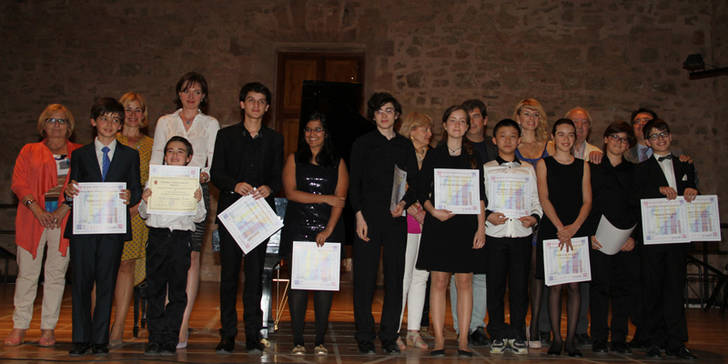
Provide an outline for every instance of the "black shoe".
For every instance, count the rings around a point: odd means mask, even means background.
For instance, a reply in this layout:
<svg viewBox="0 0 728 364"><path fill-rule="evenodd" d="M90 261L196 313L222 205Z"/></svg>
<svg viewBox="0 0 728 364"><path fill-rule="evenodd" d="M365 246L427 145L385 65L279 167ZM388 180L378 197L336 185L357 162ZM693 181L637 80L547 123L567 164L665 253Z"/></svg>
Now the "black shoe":
<svg viewBox="0 0 728 364"><path fill-rule="evenodd" d="M592 352L597 353L607 353L608 351L607 343L605 341L599 340L594 340L593 344L592 345Z"/></svg>
<svg viewBox="0 0 728 364"><path fill-rule="evenodd" d="M464 357L469 358L473 356L473 355L472 351L470 351L458 349L457 351L457 355L460 357Z"/></svg>
<svg viewBox="0 0 728 364"><path fill-rule="evenodd" d="M265 348L265 347L259 340L257 341L246 341L246 350L248 354L258 355L262 354Z"/></svg>
<svg viewBox="0 0 728 364"><path fill-rule="evenodd" d="M88 353L91 349L91 345L87 343L74 343L71 350L69 351L69 355L72 356L80 356Z"/></svg>
<svg viewBox="0 0 728 364"><path fill-rule="evenodd" d="M359 342L358 345L359 351L361 354L365 354L367 355L376 353L374 345L372 342L364 341L366 342Z"/></svg>
<svg viewBox="0 0 728 364"><path fill-rule="evenodd" d="M221 340L215 349L218 354L229 354L233 352L235 344L235 340L234 337L222 337Z"/></svg>
<svg viewBox="0 0 728 364"><path fill-rule="evenodd" d="M176 344L168 343L169 344L164 344L160 346L159 354L163 356L172 356L176 354Z"/></svg>
<svg viewBox="0 0 728 364"><path fill-rule="evenodd" d="M645 341L638 338L634 338L633 340L628 343L629 348L634 349L644 349L649 347Z"/></svg>
<svg viewBox="0 0 728 364"><path fill-rule="evenodd" d="M676 350L667 350L666 353L669 356L674 356L680 359L689 360L694 360L698 358L684 346L683 346Z"/></svg>
<svg viewBox="0 0 728 364"><path fill-rule="evenodd" d="M443 349L436 349L438 350L433 350L430 352L430 356L437 357L444 357L445 355L445 350Z"/></svg>
<svg viewBox="0 0 728 364"><path fill-rule="evenodd" d="M579 349L575 346L574 348L568 349L567 350L568 356L573 357L583 357L583 355Z"/></svg>
<svg viewBox="0 0 728 364"><path fill-rule="evenodd" d="M575 337L575 341L577 345L587 345L592 343L592 341L588 334L584 333L582 334L576 334Z"/></svg>
<svg viewBox="0 0 728 364"><path fill-rule="evenodd" d="M654 345L651 345L647 351L646 356L649 358L654 359L661 358L660 348L658 346Z"/></svg>
<svg viewBox="0 0 728 364"><path fill-rule="evenodd" d="M482 327L479 327L469 335L469 340L471 345L476 346L485 346L489 345L489 341Z"/></svg>
<svg viewBox="0 0 728 364"><path fill-rule="evenodd" d="M628 345L624 342L613 342L612 345L612 350L618 353L623 354L630 354L633 352L632 351Z"/></svg>
<svg viewBox="0 0 728 364"><path fill-rule="evenodd" d="M561 355L561 354L563 347L563 343L561 342L553 342L547 353L550 356Z"/></svg>
<svg viewBox="0 0 728 364"><path fill-rule="evenodd" d="M383 342L382 344L382 348L385 353L390 354L399 354L400 350L396 343L397 342Z"/></svg>
<svg viewBox="0 0 728 364"><path fill-rule="evenodd" d="M542 331L539 333L539 337L541 341L544 346L549 344L551 341L550 335L550 331Z"/></svg>
<svg viewBox="0 0 728 364"><path fill-rule="evenodd" d="M150 342L145 345L145 348L144 355L151 356L155 356L160 354L161 349L159 344L155 342Z"/></svg>
<svg viewBox="0 0 728 364"><path fill-rule="evenodd" d="M92 350L93 354L100 355L105 355L109 353L108 345L106 344L95 344L92 346Z"/></svg>

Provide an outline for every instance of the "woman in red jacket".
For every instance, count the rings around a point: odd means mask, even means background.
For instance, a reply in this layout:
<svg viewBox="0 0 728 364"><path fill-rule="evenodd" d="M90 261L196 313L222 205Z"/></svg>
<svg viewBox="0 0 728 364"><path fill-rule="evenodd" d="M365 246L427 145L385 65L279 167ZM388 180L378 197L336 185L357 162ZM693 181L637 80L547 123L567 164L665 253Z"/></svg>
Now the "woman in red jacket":
<svg viewBox="0 0 728 364"><path fill-rule="evenodd" d="M62 235L70 208L59 200L66 176L70 168L70 153L81 145L68 141L76 123L71 113L64 105L52 104L47 106L38 119L37 128L43 138L42 142L26 144L18 155L13 173L11 187L19 201L16 218L16 235L18 272L14 300L15 309L13 316L14 328L5 340L5 345L18 345L22 343L31 320L40 271L44 267L44 285L42 309L40 346L51 346L55 344L54 329L58 320L65 282L65 274L69 263L68 248L68 239L64 239ZM47 256L43 266L43 255L45 250Z"/></svg>

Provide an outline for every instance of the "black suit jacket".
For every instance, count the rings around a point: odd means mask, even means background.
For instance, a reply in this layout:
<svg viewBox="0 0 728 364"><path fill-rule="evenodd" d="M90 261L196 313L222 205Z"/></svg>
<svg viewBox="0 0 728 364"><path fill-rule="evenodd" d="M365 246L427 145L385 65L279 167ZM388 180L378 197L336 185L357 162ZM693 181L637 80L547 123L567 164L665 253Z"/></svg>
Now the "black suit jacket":
<svg viewBox="0 0 728 364"><path fill-rule="evenodd" d="M638 186L637 191L637 199L664 198L665 196L660 193L659 188L665 186L669 186L665 176L655 156L654 155L638 165L635 175L635 186ZM686 162L682 162L674 154L672 160L678 195L683 195L686 188L692 188L697 189L695 178L696 174L695 169L693 164ZM638 236L640 242L642 238L641 232ZM641 223L639 230L641 231Z"/></svg>
<svg viewBox="0 0 728 364"><path fill-rule="evenodd" d="M125 182L127 187L131 194L129 203L126 210L126 234L101 234L105 235L117 235L125 241L132 240L129 206L134 206L140 201L142 189L140 178L139 155L137 151L117 142L107 174L106 180L102 181L102 176L95 150L95 146L93 142L72 152L71 159L71 166L69 174L69 181L74 180L78 182ZM71 211L64 235L70 239L74 238L73 229L73 212ZM78 235L78 237L92 237L96 235Z"/></svg>

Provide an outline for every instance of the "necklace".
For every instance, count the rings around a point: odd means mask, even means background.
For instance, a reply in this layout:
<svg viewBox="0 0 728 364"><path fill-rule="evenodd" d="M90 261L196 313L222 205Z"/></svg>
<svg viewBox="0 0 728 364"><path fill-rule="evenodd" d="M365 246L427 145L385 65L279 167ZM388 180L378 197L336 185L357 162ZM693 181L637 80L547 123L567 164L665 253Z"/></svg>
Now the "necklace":
<svg viewBox="0 0 728 364"><path fill-rule="evenodd" d="M451 153L456 154L454 153L459 153L461 151L462 147L461 147L454 149L453 149L448 146L448 149Z"/></svg>

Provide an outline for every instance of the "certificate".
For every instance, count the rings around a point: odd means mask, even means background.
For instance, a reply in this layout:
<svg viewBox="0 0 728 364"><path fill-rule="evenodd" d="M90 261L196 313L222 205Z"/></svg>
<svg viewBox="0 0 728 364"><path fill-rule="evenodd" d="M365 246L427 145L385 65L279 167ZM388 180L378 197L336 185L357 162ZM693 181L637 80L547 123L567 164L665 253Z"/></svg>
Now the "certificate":
<svg viewBox="0 0 728 364"><path fill-rule="evenodd" d="M126 183L104 182L97 182L93 183L78 183L79 194L74 198L73 211L73 234L79 235L88 234L125 234L127 231L127 207L119 195L122 190L126 189Z"/></svg>
<svg viewBox="0 0 728 364"><path fill-rule="evenodd" d="M394 175L392 191L390 205L390 211L394 210L397 204L401 201L404 196L406 189L406 184L407 172L399 168L395 164L394 169ZM405 216L405 212L404 209L400 216Z"/></svg>
<svg viewBox="0 0 728 364"><path fill-rule="evenodd" d="M497 173L488 175L487 185L488 197L488 210L502 213L507 217L516 219L521 217L530 215L531 202L528 187L535 185L533 178L530 174Z"/></svg>
<svg viewBox="0 0 728 364"><path fill-rule="evenodd" d="M326 243L320 247L314 242L293 241L292 253L291 289L338 291L340 279L340 255L341 243Z"/></svg>
<svg viewBox="0 0 728 364"><path fill-rule="evenodd" d="M480 170L476 169L439 169L434 169L434 180L435 208L448 210L455 214L479 214L481 210L480 205L480 200L479 177Z"/></svg>
<svg viewBox="0 0 728 364"><path fill-rule="evenodd" d="M588 237L577 237L571 239L573 249L567 252L565 245L562 250L559 247L559 239L554 239L544 240L543 244L545 284L549 286L568 283L590 281L591 279L591 272L589 256Z"/></svg>
<svg viewBox="0 0 728 364"><path fill-rule="evenodd" d="M640 200L643 235L643 241L645 245L679 243L685 243L691 241L688 234L687 217L687 210L685 207L686 201L681 198L670 200L663 198L645 199Z"/></svg>
<svg viewBox="0 0 728 364"><path fill-rule="evenodd" d="M152 193L149 199L147 212L151 214L172 215L189 215L191 216L195 214L198 202L194 197L195 191L200 188L199 181L199 167L176 166L160 165L150 165L149 180L146 187L151 189Z"/></svg>
<svg viewBox="0 0 728 364"><path fill-rule="evenodd" d="M217 216L246 255L248 253L265 240L283 227L282 221L274 212L268 204L265 199L261 198L256 200L251 195L247 195L240 198Z"/></svg>
<svg viewBox="0 0 728 364"><path fill-rule="evenodd" d="M698 195L692 202L684 204L687 210L687 218L688 232L691 241L721 241L721 234L719 217L718 200L717 195Z"/></svg>
<svg viewBox="0 0 728 364"><path fill-rule="evenodd" d="M602 214L595 235L596 238L602 247L599 251L608 255L613 255L620 251L624 244L630 236L636 225L628 229L620 229L616 227Z"/></svg>

